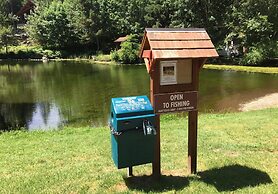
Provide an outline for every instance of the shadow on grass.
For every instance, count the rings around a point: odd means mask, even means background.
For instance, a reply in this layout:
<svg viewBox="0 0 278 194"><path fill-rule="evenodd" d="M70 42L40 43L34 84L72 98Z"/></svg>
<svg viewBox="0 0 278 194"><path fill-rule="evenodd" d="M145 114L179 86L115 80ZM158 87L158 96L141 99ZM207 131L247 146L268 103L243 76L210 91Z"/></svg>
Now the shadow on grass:
<svg viewBox="0 0 278 194"><path fill-rule="evenodd" d="M219 192L226 191L233 191L247 187L255 187L261 184L269 184L273 182L267 173L256 169L245 166L237 165L224 166L220 168L216 168L205 171L198 173L198 177L172 176L162 175L160 179L155 179L151 176L140 176L130 177L124 178L125 183L128 188L132 190L140 190L144 192L161 192L173 190L177 191L181 190L189 185L189 181L200 181L209 184L213 185Z"/></svg>
<svg viewBox="0 0 278 194"><path fill-rule="evenodd" d="M177 176L170 176L162 175L160 179L156 179L151 176L137 176L124 178L125 183L129 189L142 190L140 191L149 192L159 192L173 190L181 190L187 186L189 185L189 181L187 177Z"/></svg>
<svg viewBox="0 0 278 194"><path fill-rule="evenodd" d="M272 183L272 181L268 174L265 172L255 169L244 166L238 165L233 165L229 166L226 166L219 168L212 169L198 173L199 176L201 177L200 180L208 184L214 185L217 190L221 192L222 191L232 191L246 187L253 187L257 186L261 184L267 184Z"/></svg>

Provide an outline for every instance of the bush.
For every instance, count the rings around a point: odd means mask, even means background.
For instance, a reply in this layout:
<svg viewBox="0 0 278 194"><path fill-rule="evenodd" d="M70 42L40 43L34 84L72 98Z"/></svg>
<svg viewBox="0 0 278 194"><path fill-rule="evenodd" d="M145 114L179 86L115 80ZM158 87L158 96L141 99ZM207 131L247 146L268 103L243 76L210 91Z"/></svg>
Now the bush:
<svg viewBox="0 0 278 194"><path fill-rule="evenodd" d="M23 51L24 50L19 50L15 56L15 58L20 59L31 59L29 58L34 59L40 59L42 58L42 54L37 52L33 50Z"/></svg>
<svg viewBox="0 0 278 194"><path fill-rule="evenodd" d="M62 57L62 55L61 51L51 50L45 50L39 46L28 46L23 45L19 46L11 46L10 48L10 52L7 53L9 54L4 54L4 52L1 56L1 58L5 58L5 59L9 58L16 59L40 59L44 56L46 56L49 58L58 58Z"/></svg>
<svg viewBox="0 0 278 194"><path fill-rule="evenodd" d="M246 65L257 65L261 63L265 60L265 55L264 57L263 50L260 48L252 47L248 53L244 56L241 62L241 64Z"/></svg>
<svg viewBox="0 0 278 194"><path fill-rule="evenodd" d="M47 50L43 50L41 53L45 56L47 56L49 58L60 58L61 56L61 52L59 51Z"/></svg>
<svg viewBox="0 0 278 194"><path fill-rule="evenodd" d="M5 49L6 55L8 52L8 46L13 44L15 42L14 33L13 35L12 28L10 27L0 26L0 50L1 48L1 47L5 47Z"/></svg>
<svg viewBox="0 0 278 194"><path fill-rule="evenodd" d="M111 57L108 53L107 55L105 54L98 54L95 59L98 61L101 61L106 62L111 61Z"/></svg>
<svg viewBox="0 0 278 194"><path fill-rule="evenodd" d="M140 45L138 42L138 35L129 35L128 39L125 42L121 43L121 48L117 51L112 51L111 54L111 58L116 61L119 62L126 64L131 64L138 63L139 61L139 56L138 56Z"/></svg>
<svg viewBox="0 0 278 194"><path fill-rule="evenodd" d="M278 56L278 42L276 41L272 42L270 42L258 44L253 47L251 47L249 51L243 58L240 63L244 65L259 65L263 63L265 61L269 59L274 58Z"/></svg>
<svg viewBox="0 0 278 194"><path fill-rule="evenodd" d="M75 33L74 29L69 20L68 15L65 4L59 1L54 1L47 5L42 7L38 6L32 14L28 16L28 20L27 24L26 29L29 35L33 40L41 45L46 48L55 49L60 49L71 48L75 46L78 38Z"/></svg>
<svg viewBox="0 0 278 194"><path fill-rule="evenodd" d="M111 59L115 61L119 61L120 60L119 57L118 52L115 50L110 53Z"/></svg>

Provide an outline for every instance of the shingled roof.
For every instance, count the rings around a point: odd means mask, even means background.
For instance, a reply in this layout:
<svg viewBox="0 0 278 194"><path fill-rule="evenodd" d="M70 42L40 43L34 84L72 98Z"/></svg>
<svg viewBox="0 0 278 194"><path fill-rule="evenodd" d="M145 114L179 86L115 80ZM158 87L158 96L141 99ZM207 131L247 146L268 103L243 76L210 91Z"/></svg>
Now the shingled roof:
<svg viewBox="0 0 278 194"><path fill-rule="evenodd" d="M147 28L145 31L145 33L141 47L140 57L144 58L153 59L168 59L191 58L202 58L217 57L218 55L212 43L210 38L205 29L199 28Z"/></svg>
<svg viewBox="0 0 278 194"><path fill-rule="evenodd" d="M120 37L115 40L114 42L117 43L125 42L128 38L128 36L123 36L125 37Z"/></svg>

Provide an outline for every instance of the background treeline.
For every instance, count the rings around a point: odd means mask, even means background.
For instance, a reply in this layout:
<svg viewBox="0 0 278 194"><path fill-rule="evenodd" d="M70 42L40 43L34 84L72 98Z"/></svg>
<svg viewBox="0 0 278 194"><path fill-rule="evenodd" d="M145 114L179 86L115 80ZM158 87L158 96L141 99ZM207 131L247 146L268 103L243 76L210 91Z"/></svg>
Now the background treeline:
<svg viewBox="0 0 278 194"><path fill-rule="evenodd" d="M117 37L132 34L142 35L145 27L205 27L217 47L225 46L229 41L233 41L239 48L247 48L248 54L244 57L245 63L255 63L270 58L277 57L278 49L277 41L278 21L278 0L34 0L36 7L33 13L26 17L27 22L26 29L28 35L32 41L46 48L50 49L78 51L83 51L87 50L109 52L113 46L113 42ZM10 18L10 23L13 23L12 15L27 1L21 0L1 0L1 17Z"/></svg>

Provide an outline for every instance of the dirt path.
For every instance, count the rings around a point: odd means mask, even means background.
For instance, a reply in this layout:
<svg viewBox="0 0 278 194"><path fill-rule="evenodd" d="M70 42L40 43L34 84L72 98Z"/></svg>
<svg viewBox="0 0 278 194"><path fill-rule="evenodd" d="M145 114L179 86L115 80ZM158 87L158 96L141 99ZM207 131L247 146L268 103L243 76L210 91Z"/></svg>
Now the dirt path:
<svg viewBox="0 0 278 194"><path fill-rule="evenodd" d="M278 107L278 93L273 93L260 98L258 98L250 102L243 104L240 105L240 110L243 111L257 110L261 109Z"/></svg>

